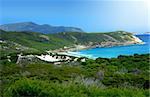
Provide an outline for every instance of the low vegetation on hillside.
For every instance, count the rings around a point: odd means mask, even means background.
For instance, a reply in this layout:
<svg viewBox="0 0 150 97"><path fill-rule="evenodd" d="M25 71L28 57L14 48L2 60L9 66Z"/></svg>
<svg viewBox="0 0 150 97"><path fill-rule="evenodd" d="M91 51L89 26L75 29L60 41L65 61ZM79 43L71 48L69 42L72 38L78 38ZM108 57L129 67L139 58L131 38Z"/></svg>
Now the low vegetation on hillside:
<svg viewBox="0 0 150 97"><path fill-rule="evenodd" d="M1 30L0 31L1 36L0 39L2 41L1 44L2 46L6 41L8 45L9 44L12 45L16 44L17 46L15 47L19 48L18 45L20 45L20 50L17 49L16 51L18 52L22 50L24 51L26 51L29 49L33 51L38 50L40 51L51 50L62 48L65 46L72 46L76 44L85 44L83 45L94 44L104 42L108 42L106 41L113 42L123 42L130 41L132 38L130 33L122 31L119 31L107 33L91 33L73 32L65 32L53 34L44 34L33 32L8 32Z"/></svg>

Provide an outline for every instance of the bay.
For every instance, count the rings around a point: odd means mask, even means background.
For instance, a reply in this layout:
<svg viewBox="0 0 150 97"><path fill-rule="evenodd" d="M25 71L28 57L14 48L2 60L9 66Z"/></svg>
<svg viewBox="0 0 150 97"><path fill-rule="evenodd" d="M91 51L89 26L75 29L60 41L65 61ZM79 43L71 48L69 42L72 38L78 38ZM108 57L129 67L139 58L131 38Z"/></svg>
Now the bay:
<svg viewBox="0 0 150 97"><path fill-rule="evenodd" d="M94 59L99 57L106 58L115 58L120 55L128 55L139 54L143 54L150 53L150 35L146 34L142 34L144 35L135 35L145 42L145 44L138 44L123 46L106 47L100 48L95 48L84 50L79 51L77 52L73 52L73 54L79 55L83 57L93 58Z"/></svg>

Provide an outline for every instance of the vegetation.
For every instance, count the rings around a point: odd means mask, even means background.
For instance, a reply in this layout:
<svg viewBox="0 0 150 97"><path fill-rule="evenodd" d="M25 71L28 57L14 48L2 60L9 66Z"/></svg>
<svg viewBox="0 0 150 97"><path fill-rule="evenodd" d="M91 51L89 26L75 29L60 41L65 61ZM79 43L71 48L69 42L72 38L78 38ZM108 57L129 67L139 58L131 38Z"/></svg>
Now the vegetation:
<svg viewBox="0 0 150 97"><path fill-rule="evenodd" d="M12 85L10 87L7 91L8 92L5 92L4 96L17 97L23 96L24 97L34 96L37 97L143 97L150 96L147 94L149 94L148 90L138 89L129 89L131 90L124 88L111 88L100 89L99 87L95 86L84 86L86 85L82 84L83 83L77 84L73 82L67 83L68 84L62 83L50 83L46 81L36 80L25 79L21 79L17 81Z"/></svg>
<svg viewBox="0 0 150 97"><path fill-rule="evenodd" d="M112 59L104 58L98 58L95 60L89 59L85 62L81 62L82 57L78 59L77 62L71 61L73 62L65 63L60 65L56 65L39 60L35 58L31 60L24 59L23 65L17 64L18 54L21 54L25 56L30 54L35 55L41 55L46 50L51 50L61 48L65 46L71 46L75 44L85 44L106 42L108 41L115 42L113 41L122 42L131 40L131 34L126 32L121 31L106 33L87 33L71 32L65 33L65 32L54 34L44 34L33 32L7 32L0 30L1 37L0 38L0 73L0 95L3 97L25 97L29 96L38 97L149 97L149 87L150 82L149 75L149 69L150 61L149 54L144 54L140 55L136 54L132 56L127 56L121 55L116 58L110 58Z"/></svg>
<svg viewBox="0 0 150 97"><path fill-rule="evenodd" d="M127 56L121 55L117 57L119 58L110 58L112 59L104 58L97 58L96 60L92 60L90 59L85 62L78 62L81 64L77 65L74 65L74 63L71 63L59 65L55 65L48 63L44 63L36 62L33 64L29 64L24 67L21 67L13 61L9 62L4 57L3 60L4 62L0 65L1 71L0 69L1 83L0 87L1 91L1 95L4 97L24 97L28 96L43 97L149 97L149 82L150 84L149 75L149 54L144 54L140 55L136 54L133 56Z"/></svg>
<svg viewBox="0 0 150 97"><path fill-rule="evenodd" d="M1 35L0 40L1 40L5 41L0 44L4 47L6 47L7 44L9 48L6 48L13 51L11 52L19 52L26 51L26 52L30 51L30 52L50 50L61 48L62 48L65 46L72 46L75 44L81 44L98 43L110 41L113 42L115 41L120 42L130 41L132 39L131 36L133 34L127 33L129 32L119 31L107 33L91 33L73 32L65 32L53 34L44 34L33 32L8 32L1 30L0 29L0 33ZM16 47L18 48L16 51Z"/></svg>

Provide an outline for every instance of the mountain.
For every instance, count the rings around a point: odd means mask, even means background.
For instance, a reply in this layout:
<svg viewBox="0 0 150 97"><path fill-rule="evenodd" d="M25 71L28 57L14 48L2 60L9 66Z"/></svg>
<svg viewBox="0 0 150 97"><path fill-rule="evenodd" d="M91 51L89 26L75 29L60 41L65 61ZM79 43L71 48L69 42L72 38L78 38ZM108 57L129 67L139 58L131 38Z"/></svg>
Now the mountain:
<svg viewBox="0 0 150 97"><path fill-rule="evenodd" d="M52 26L47 24L40 25L32 22L22 22L20 23L16 23L8 24L0 25L0 29L7 31L18 31L16 32L22 31L37 32L43 33L46 34L52 33L67 32L83 32L83 30L79 28L73 27L56 26Z"/></svg>

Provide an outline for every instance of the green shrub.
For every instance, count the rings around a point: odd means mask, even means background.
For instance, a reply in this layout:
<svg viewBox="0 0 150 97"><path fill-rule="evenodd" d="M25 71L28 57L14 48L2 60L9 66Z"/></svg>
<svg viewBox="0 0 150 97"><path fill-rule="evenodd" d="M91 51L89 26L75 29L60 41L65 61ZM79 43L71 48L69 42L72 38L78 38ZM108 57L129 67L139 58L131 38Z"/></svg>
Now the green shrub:
<svg viewBox="0 0 150 97"><path fill-rule="evenodd" d="M97 86L92 85L88 86L87 86L82 83L76 83L72 82L64 83L66 82L60 83L51 83L47 81L36 80L32 80L28 79L24 78L26 79L21 79L17 81L13 84L5 91L4 96L7 97L25 97L29 96L36 97L146 97L150 96L148 94L149 91L147 90L139 89L135 89L129 88L131 89L125 88L108 88L102 89Z"/></svg>

